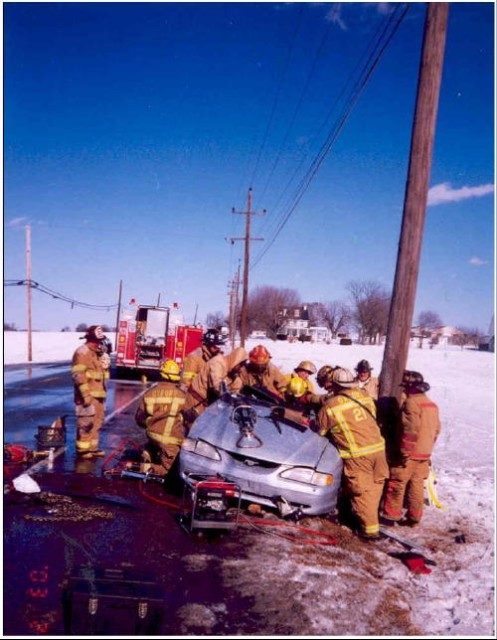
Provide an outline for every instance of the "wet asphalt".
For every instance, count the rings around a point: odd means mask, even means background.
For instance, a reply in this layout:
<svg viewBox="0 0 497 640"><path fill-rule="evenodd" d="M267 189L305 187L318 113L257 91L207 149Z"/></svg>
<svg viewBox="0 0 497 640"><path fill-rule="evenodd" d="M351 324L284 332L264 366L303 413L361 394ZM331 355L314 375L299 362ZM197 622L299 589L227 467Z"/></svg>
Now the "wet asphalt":
<svg viewBox="0 0 497 640"><path fill-rule="evenodd" d="M264 633L264 619L251 611L251 602L221 583L219 565L225 557L244 558L248 533L242 528L191 532L189 496L178 479L172 478L167 485L122 477L115 471L123 454L132 458L145 440L144 432L134 423L134 413L140 397L147 386L139 381L110 380L105 422L101 432L101 443L107 456L94 462L77 460L74 448L75 424L69 363L54 363L49 365L13 366L4 369L4 443L23 445L35 452L38 427L50 425L57 416L66 415L66 446L57 450L52 464L44 456L28 463L4 464L3 545L4 572L3 633L11 636L158 635L247 635ZM213 602L223 602L225 606L213 616L210 624L193 619L186 623L181 613L186 605L193 603L208 610ZM41 493L25 494L12 489L11 479L28 470L41 489ZM89 612L87 585L97 585L99 611ZM191 557L208 558L192 571ZM142 618L135 612L143 600L148 608ZM75 578L82 574L85 578L82 583Z"/></svg>

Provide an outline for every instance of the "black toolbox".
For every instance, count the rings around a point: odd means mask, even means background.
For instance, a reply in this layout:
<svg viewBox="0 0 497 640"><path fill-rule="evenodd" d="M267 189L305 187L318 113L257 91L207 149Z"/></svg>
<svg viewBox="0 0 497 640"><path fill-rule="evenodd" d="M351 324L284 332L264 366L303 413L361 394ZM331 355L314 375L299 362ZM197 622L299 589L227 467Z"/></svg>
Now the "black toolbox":
<svg viewBox="0 0 497 640"><path fill-rule="evenodd" d="M75 570L69 578L69 583L64 592L64 626L66 635L110 635L114 636L125 635L161 635L164 612L164 598L163 589L150 577L136 575L133 571L120 569L103 569L83 566Z"/></svg>

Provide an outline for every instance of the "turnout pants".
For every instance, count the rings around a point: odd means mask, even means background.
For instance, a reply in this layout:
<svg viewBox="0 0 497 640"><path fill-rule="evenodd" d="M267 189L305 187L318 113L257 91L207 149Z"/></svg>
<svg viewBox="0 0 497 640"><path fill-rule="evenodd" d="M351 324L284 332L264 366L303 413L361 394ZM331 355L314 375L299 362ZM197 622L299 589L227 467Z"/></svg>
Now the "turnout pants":
<svg viewBox="0 0 497 640"><path fill-rule="evenodd" d="M358 458L347 458L343 460L345 488L350 497L352 510L359 520L362 534L374 536L379 533L379 505L382 495L385 482L388 477L388 467L384 450L374 454Z"/></svg>
<svg viewBox="0 0 497 640"><path fill-rule="evenodd" d="M99 431L103 423L105 411L105 401L98 399L93 399L92 403L89 408L81 405L76 405L76 425L77 429L76 438L76 452L81 454L98 450L99 446ZM93 415L88 415L94 410Z"/></svg>
<svg viewBox="0 0 497 640"><path fill-rule="evenodd" d="M429 460L416 460L408 459L404 465L391 468L390 473L383 510L384 516L391 520L397 521L401 519L404 509L404 504L407 509L406 517L413 522L419 522L423 516L424 493L424 480L428 478L430 467Z"/></svg>
<svg viewBox="0 0 497 640"><path fill-rule="evenodd" d="M149 442L147 447L151 454L152 460L151 471L158 475L166 475L170 470L180 450L185 434L185 429L181 418L174 417L170 417L166 420L158 423L146 431ZM159 425L163 430L158 432Z"/></svg>

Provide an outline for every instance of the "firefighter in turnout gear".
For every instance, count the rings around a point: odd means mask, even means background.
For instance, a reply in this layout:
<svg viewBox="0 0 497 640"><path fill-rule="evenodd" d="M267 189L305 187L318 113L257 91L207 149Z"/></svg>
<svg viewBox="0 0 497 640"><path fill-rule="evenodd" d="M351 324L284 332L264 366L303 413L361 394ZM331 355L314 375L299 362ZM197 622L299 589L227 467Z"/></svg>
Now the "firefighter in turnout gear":
<svg viewBox="0 0 497 640"><path fill-rule="evenodd" d="M356 373L355 381L358 383L358 387L366 390L369 395L376 401L378 399L379 385L378 379L371 374L372 368L367 360L361 360L357 365L355 369Z"/></svg>
<svg viewBox="0 0 497 640"><path fill-rule="evenodd" d="M288 383L283 373L274 365L270 363L271 356L267 349L262 345L258 345L251 350L249 354L248 361L241 367L238 379L231 391L238 392L246 385L250 386L261 387L282 399Z"/></svg>
<svg viewBox="0 0 497 640"><path fill-rule="evenodd" d="M170 470L178 454L185 435L182 413L186 395L179 387L180 375L179 365L174 360L167 360L161 365L160 374L163 380L146 392L141 401L135 415L135 419L138 425L145 428L149 443L142 456L143 462L140 470L145 472L149 471L157 475L165 476Z"/></svg>
<svg viewBox="0 0 497 640"><path fill-rule="evenodd" d="M204 364L199 373L193 380L187 393L184 410L184 418L188 429L196 418L213 402L218 398L221 391L221 382L225 382L229 391L234 391L235 384L239 388L237 381L240 368L247 358L247 353L243 347L235 348L229 355L219 354Z"/></svg>
<svg viewBox="0 0 497 640"><path fill-rule="evenodd" d="M71 371L74 388L74 396L76 419L76 453L83 458L88 459L105 455L105 452L99 449L99 431L103 423L105 411L106 387L106 381L110 378L108 363L101 358L104 353L108 356L105 346L105 336L101 326L91 325L84 336L85 342L73 354Z"/></svg>
<svg viewBox="0 0 497 640"><path fill-rule="evenodd" d="M319 434L329 438L336 447L343 461L344 489L350 498L352 510L359 521L359 535L365 539L377 539L379 535L379 506L385 482L388 477L388 468L385 452L385 443L376 420L376 410L374 402L367 392L358 388L352 372L343 368L337 368L327 373L333 394L318 413Z"/></svg>
<svg viewBox="0 0 497 640"><path fill-rule="evenodd" d="M305 386L305 390L303 394L301 394L304 398L306 394L314 394L314 386L311 380L309 379L311 375L316 374L317 370L315 365L309 361L303 361L296 366L292 373L285 376L287 384L287 389L292 379L298 378L304 382Z"/></svg>
<svg viewBox="0 0 497 640"><path fill-rule="evenodd" d="M406 398L401 407L397 446L397 462L391 466L383 510L385 524L392 524L401 520L404 513L404 505L407 510L403 523L412 526L419 523L423 514L424 492L424 481L428 478L430 470L430 460L434 446L441 429L438 407L426 394L430 387L419 372L406 371L401 384Z"/></svg>
<svg viewBox="0 0 497 640"><path fill-rule="evenodd" d="M208 329L202 338L202 346L196 349L185 357L181 377L181 388L186 392L189 388L193 380L205 363L215 356L221 353L221 348L225 343L225 336L216 329Z"/></svg>

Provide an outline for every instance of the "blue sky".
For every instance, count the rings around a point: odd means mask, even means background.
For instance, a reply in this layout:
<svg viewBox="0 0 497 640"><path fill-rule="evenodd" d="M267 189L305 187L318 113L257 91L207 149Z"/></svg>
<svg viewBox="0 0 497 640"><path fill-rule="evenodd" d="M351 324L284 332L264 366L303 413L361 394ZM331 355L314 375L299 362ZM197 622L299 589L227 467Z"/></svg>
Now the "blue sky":
<svg viewBox="0 0 497 640"><path fill-rule="evenodd" d="M187 321L203 321L209 312L227 311L229 286L243 257L243 242L225 240L244 236L245 216L231 213L245 210L247 189L252 186L254 210L268 213L252 218L252 236L265 238L251 243L250 289L262 284L297 289L303 301L346 300L348 282L374 280L392 289L402 212L426 4L414 2L394 33L403 5L375 3L4 3L4 280L25 279L25 224L31 225L32 280L71 299L94 305L116 305L120 279L125 303L132 297L145 304L178 302ZM494 3L451 3L427 213L414 318L422 311L437 311L444 324L488 329L494 306ZM115 324L115 312L84 309L33 291L33 328L43 330L73 329L79 322ZM4 321L27 327L25 286L4 287ZM367 58L379 33L393 35L352 109L347 108L363 76ZM327 141L334 140L314 173L315 162Z"/></svg>

